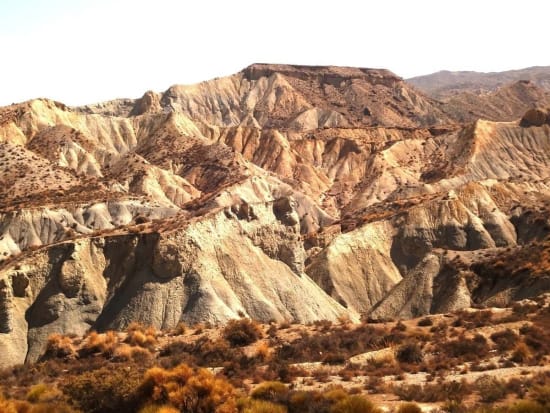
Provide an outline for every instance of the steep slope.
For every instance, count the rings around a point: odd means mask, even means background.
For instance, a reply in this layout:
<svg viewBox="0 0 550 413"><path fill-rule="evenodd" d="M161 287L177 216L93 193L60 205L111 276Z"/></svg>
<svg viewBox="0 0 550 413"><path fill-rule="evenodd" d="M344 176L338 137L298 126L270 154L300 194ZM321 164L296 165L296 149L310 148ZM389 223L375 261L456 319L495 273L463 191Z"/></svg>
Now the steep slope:
<svg viewBox="0 0 550 413"><path fill-rule="evenodd" d="M528 268L522 278L492 277L486 259L507 250L527 251L550 234L547 210L550 200L550 116L540 109L508 122L480 120L461 125L450 123L440 104L410 89L402 80L385 70L326 67L254 65L237 74L191 86L174 86L161 95L149 91L139 101L121 100L74 110L54 101L36 100L0 109L0 339L2 366L38 358L50 333L82 333L88 329L124 328L133 320L169 329L182 320L188 323L204 322L222 323L241 314L257 319L305 322L342 317L403 318L453 310L534 296L548 290L546 267ZM510 93L496 92L493 106L472 103L479 112L498 111L512 117L522 104L514 98L535 89L521 81Z"/></svg>
<svg viewBox="0 0 550 413"><path fill-rule="evenodd" d="M550 88L547 90L543 89L531 81L521 80L503 86L494 91L478 94L469 91L456 94L447 98L444 102L444 110L456 119L461 122L473 121L479 118L497 121L511 121L521 117L526 110L539 106L544 107L550 106Z"/></svg>
<svg viewBox="0 0 550 413"><path fill-rule="evenodd" d="M298 66L284 65L254 64L235 75L188 86L172 86L159 97L149 91L135 102L131 111L127 101L116 101L79 108L84 112L110 115L129 116L153 111L172 111L185 114L192 119L214 126L240 126L278 128L298 130L309 130L326 127L360 127L374 125L411 127L432 125L451 122L450 118L443 113L436 102L410 88L403 80L387 70L339 67Z"/></svg>

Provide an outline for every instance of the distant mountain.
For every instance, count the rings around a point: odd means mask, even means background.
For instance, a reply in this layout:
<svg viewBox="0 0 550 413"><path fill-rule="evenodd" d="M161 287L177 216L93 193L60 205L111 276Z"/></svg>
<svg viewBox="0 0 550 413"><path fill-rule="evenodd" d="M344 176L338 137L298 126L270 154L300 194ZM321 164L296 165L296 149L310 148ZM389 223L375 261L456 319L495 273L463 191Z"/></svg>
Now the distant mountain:
<svg viewBox="0 0 550 413"><path fill-rule="evenodd" d="M487 73L471 71L440 71L432 74L410 78L406 81L431 96L438 99L444 99L456 94L463 92L481 93L494 91L500 87L521 80L529 80L539 87L546 90L550 91L550 66L537 66L523 69L498 72L491 72Z"/></svg>

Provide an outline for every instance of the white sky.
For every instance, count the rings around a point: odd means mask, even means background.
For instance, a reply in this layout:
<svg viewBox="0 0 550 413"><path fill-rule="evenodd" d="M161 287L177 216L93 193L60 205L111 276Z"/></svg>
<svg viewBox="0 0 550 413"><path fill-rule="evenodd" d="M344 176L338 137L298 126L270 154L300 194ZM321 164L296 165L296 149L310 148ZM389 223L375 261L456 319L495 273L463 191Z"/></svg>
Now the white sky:
<svg viewBox="0 0 550 413"><path fill-rule="evenodd" d="M548 49L550 3L544 0L500 1L494 0L430 1L382 0L374 1L348 0L316 1L172 0L0 0L0 106L37 97L48 97L72 105L90 103L120 97L139 97L148 89L162 91L174 84L188 84L234 73L254 62L385 67L404 78L444 70L496 71L550 64Z"/></svg>

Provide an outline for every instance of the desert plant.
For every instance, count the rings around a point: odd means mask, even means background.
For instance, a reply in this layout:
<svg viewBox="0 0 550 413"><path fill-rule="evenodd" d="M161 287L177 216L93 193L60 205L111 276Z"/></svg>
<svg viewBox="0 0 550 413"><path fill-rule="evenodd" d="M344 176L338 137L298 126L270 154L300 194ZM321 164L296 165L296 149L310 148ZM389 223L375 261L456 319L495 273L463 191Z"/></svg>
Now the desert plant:
<svg viewBox="0 0 550 413"><path fill-rule="evenodd" d="M411 343L406 343L399 346L396 352L396 358L399 362L406 363L418 363L422 362L423 358L423 354L422 349L418 343L414 342L409 342Z"/></svg>
<svg viewBox="0 0 550 413"><path fill-rule="evenodd" d="M544 385L538 385L534 386L530 393L530 398L534 400L546 408L550 408L550 385L546 384Z"/></svg>
<svg viewBox="0 0 550 413"><path fill-rule="evenodd" d="M266 382L263 382L252 391L251 396L253 399L257 399L269 401L277 403L281 403L286 401L289 391L288 387L284 383L276 381L270 381Z"/></svg>
<svg viewBox="0 0 550 413"><path fill-rule="evenodd" d="M423 327L428 326L432 326L433 324L433 323L432 319L428 317L424 317L417 322L417 326Z"/></svg>
<svg viewBox="0 0 550 413"><path fill-rule="evenodd" d="M506 413L548 413L548 409L536 402L531 400L521 400L508 407Z"/></svg>
<svg viewBox="0 0 550 413"><path fill-rule="evenodd" d="M56 388L54 388L43 383L39 383L31 387L27 393L26 398L30 403L49 402L58 401L62 399L62 395L61 391Z"/></svg>
<svg viewBox="0 0 550 413"><path fill-rule="evenodd" d="M287 413L287 407L282 405L267 401L263 400L249 400L245 405L241 407L240 411L243 413Z"/></svg>
<svg viewBox="0 0 550 413"><path fill-rule="evenodd" d="M113 331L109 331L105 333L100 334L94 331L93 331L88 334L78 352L79 356L82 357L92 354L100 353L106 357L111 357L115 350L118 345L119 341L117 334Z"/></svg>
<svg viewBox="0 0 550 413"><path fill-rule="evenodd" d="M468 361L473 361L482 357L486 356L489 351L489 347L485 338L482 335L478 334L472 338L469 338L462 336L456 340L450 341L444 344L444 349L448 356L458 358L462 358Z"/></svg>
<svg viewBox="0 0 550 413"><path fill-rule="evenodd" d="M479 378L475 381L475 385L479 393L480 398L483 402L490 403L503 399L506 395L507 391L505 383L497 378L492 376L484 375Z"/></svg>
<svg viewBox="0 0 550 413"><path fill-rule="evenodd" d="M396 411L396 413L422 413L422 409L415 403L403 403L401 404L400 404Z"/></svg>
<svg viewBox="0 0 550 413"><path fill-rule="evenodd" d="M231 320L227 323L222 332L223 337L233 346L245 346L255 342L262 337L262 332L260 326L255 322L246 318L235 320Z"/></svg>
<svg viewBox="0 0 550 413"><path fill-rule="evenodd" d="M76 351L71 338L60 334L54 333L49 336L47 341L46 350L41 359L58 358L76 358Z"/></svg>
<svg viewBox="0 0 550 413"><path fill-rule="evenodd" d="M135 392L141 381L142 376L139 371L121 366L117 367L111 366L67 378L61 389L70 399L78 407L84 411L94 413L114 413L122 411L135 411L138 406L138 401Z"/></svg>
<svg viewBox="0 0 550 413"><path fill-rule="evenodd" d="M170 404L181 411L201 413L228 413L236 410L235 388L225 380L214 376L208 370L202 369L195 370L183 363L173 369L167 370L157 367L147 370L144 379L138 390L141 400L146 400L153 403Z"/></svg>
<svg viewBox="0 0 550 413"><path fill-rule="evenodd" d="M513 348L518 342L519 336L510 329L505 330L493 333L490 337L493 342L497 345L498 350L502 352L507 351Z"/></svg>
<svg viewBox="0 0 550 413"><path fill-rule="evenodd" d="M361 396L353 395L354 396L349 396L341 400L332 406L329 413L381 413L381 410L377 408L374 404L367 399Z"/></svg>

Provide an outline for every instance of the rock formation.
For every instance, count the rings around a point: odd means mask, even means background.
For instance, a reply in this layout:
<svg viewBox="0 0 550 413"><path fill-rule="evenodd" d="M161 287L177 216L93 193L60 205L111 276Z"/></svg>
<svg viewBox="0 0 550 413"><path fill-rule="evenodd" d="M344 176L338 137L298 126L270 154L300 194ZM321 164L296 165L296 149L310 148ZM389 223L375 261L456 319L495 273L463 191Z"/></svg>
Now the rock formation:
<svg viewBox="0 0 550 413"><path fill-rule="evenodd" d="M147 92L140 100L119 100L74 109L43 98L0 109L0 366L38 359L50 334L124 328L133 320L163 328L173 328L179 321L221 323L242 315L264 321L282 320L306 323L321 319L405 318L481 305L500 305L548 291L549 278L545 252L549 244L550 160L550 126L538 110L504 123L480 119L465 124L442 104L416 91L388 70L254 64L235 75L189 86L173 86L163 93ZM510 254L524 257L524 263L539 255L536 265L523 265Z"/></svg>

